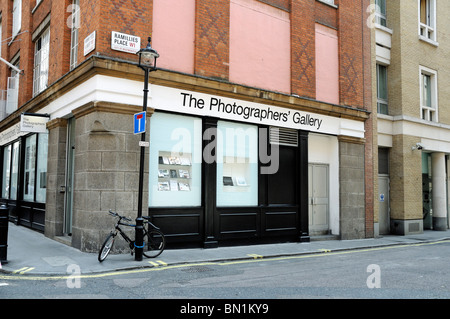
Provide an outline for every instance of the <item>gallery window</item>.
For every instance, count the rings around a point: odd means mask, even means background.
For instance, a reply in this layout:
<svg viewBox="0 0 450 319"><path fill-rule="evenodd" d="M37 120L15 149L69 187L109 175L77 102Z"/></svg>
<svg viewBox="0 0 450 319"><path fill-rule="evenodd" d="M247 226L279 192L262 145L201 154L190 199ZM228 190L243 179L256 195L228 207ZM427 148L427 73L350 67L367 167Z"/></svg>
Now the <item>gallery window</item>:
<svg viewBox="0 0 450 319"><path fill-rule="evenodd" d="M47 173L47 169L48 147L48 134L39 134L38 137L37 165L36 180L36 196L35 201L41 203L46 203Z"/></svg>
<svg viewBox="0 0 450 319"><path fill-rule="evenodd" d="M9 145L5 147L4 146L3 155L3 161L2 182L2 190L1 197L5 199L9 199L10 189L10 182L11 174L10 176L11 168L11 151L12 147L13 146Z"/></svg>
<svg viewBox="0 0 450 319"><path fill-rule="evenodd" d="M258 129L256 126L222 121L218 121L217 130L217 206L257 206L258 202Z"/></svg>
<svg viewBox="0 0 450 319"><path fill-rule="evenodd" d="M33 202L45 203L46 197L47 154L48 152L48 134L41 134L37 135L35 134L26 138L25 143L24 171L23 192L23 200Z"/></svg>
<svg viewBox="0 0 450 319"><path fill-rule="evenodd" d="M202 157L202 121L194 117L175 115L164 113L156 113L151 116L150 134L151 138L150 149L149 178L149 207L192 207L201 206L201 179Z"/></svg>
<svg viewBox="0 0 450 319"><path fill-rule="evenodd" d="M22 199L28 202L32 202L45 203L46 199L47 166L48 144L48 134L34 134L25 138L23 143L25 143L24 154L20 156L21 141L16 141L15 143L8 145L3 148L3 152L2 186L1 198L13 200ZM20 182L22 186L21 197L18 196L19 176L19 171L23 171L23 178Z"/></svg>
<svg viewBox="0 0 450 319"><path fill-rule="evenodd" d="M17 142L12 145L11 161L9 183L9 199L13 200L17 200L18 179L19 171L19 154L20 144L21 143Z"/></svg>
<svg viewBox="0 0 450 319"><path fill-rule="evenodd" d="M24 170L23 193L23 199L26 201L33 201L34 195L35 178L36 148L36 135L33 135L26 138L25 145L25 157Z"/></svg>

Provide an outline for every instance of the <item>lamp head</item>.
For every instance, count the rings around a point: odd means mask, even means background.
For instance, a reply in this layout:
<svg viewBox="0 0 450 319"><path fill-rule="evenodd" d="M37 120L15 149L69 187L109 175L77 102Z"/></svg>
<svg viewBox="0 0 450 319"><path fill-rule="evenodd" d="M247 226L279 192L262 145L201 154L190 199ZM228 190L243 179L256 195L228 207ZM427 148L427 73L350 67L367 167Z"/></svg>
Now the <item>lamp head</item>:
<svg viewBox="0 0 450 319"><path fill-rule="evenodd" d="M152 71L156 70L156 61L159 56L158 52L151 47L151 37L149 37L147 47L142 49L136 53L139 55L139 65L142 69L147 70L145 69Z"/></svg>

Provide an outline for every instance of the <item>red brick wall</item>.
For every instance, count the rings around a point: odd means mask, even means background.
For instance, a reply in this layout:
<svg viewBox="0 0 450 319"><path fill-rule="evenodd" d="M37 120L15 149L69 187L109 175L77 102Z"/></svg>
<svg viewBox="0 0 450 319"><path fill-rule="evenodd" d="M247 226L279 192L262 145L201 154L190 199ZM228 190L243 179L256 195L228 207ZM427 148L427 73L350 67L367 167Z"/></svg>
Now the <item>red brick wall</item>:
<svg viewBox="0 0 450 319"><path fill-rule="evenodd" d="M73 2L70 0L60 0L56 1L51 1L51 16L50 37L51 35L49 62L49 76L48 80L49 84L55 82L63 75L69 71L70 65L71 29L67 23L67 19L71 16L71 12L67 12L68 7Z"/></svg>
<svg viewBox="0 0 450 319"><path fill-rule="evenodd" d="M124 33L141 37L141 47L147 46L147 38L151 36L152 24L152 15L153 1L133 0L112 0L108 1L94 0L80 0L81 14L81 28L79 32L79 42L78 63L80 63L88 58L93 54L97 53L108 56L131 61L137 61L137 56L131 54L113 50L111 48L111 35L112 31ZM84 39L94 31L96 31L96 49L84 57Z"/></svg>
<svg viewBox="0 0 450 319"><path fill-rule="evenodd" d="M291 7L291 81L292 93L304 97L315 98L315 24L314 13L316 0L309 0L297 1L291 0Z"/></svg>
<svg viewBox="0 0 450 319"><path fill-rule="evenodd" d="M376 117L376 111L373 113L372 96L375 93L371 91L372 85L372 74L371 51L371 29L365 25L365 21L367 21L369 14L365 9L363 15L364 26L363 30L364 56L364 87L363 92L365 109L372 112L369 119L365 123L366 138L365 151L366 201L366 237L371 239L374 235L374 202L378 194L374 194L374 184L375 180L374 171L374 148L377 147L377 135L374 136L373 132L374 128L374 117ZM370 5L370 0L362 0L363 6L364 9Z"/></svg>
<svg viewBox="0 0 450 319"><path fill-rule="evenodd" d="M330 27L337 28L337 10L334 8L321 2L317 1L315 1L315 16L316 22L323 24Z"/></svg>
<svg viewBox="0 0 450 319"><path fill-rule="evenodd" d="M257 0L259 1L282 9L288 11L290 10L290 0Z"/></svg>
<svg viewBox="0 0 450 319"><path fill-rule="evenodd" d="M196 42L194 68L196 74L213 78L228 79L229 75L229 38L230 0L197 0L196 19Z"/></svg>
<svg viewBox="0 0 450 319"><path fill-rule="evenodd" d="M5 12L11 12L12 5L12 1L0 0L0 12L2 12L2 18L1 22L2 26L2 41L10 36L12 27L12 20L10 15ZM6 64L0 62L0 90L6 90L6 82L9 75L9 70ZM1 53L3 59L10 60L8 47L6 42L2 42L4 43L0 43L1 47Z"/></svg>
<svg viewBox="0 0 450 319"><path fill-rule="evenodd" d="M363 54L363 39L362 35L365 27L367 29L363 15L362 8L363 4L359 1L349 0L339 0L338 23L340 50L340 104L355 107L362 108L364 99L363 94L363 65L364 61Z"/></svg>
<svg viewBox="0 0 450 319"><path fill-rule="evenodd" d="M365 24L365 9L368 1L336 0L338 9L314 0L259 0L291 12L291 93L315 99L315 23L321 23L337 29L339 35L340 81L340 104L361 108L368 99L368 90L364 91L364 83L369 87L368 77L363 74L364 65L370 63L370 52L362 53L370 43L367 34L364 42L362 34ZM78 63L81 63L94 53L137 62L137 56L130 54L111 50L111 32L116 31L139 36L142 40L141 46L145 46L147 37L151 34L153 1L135 0L80 0L81 12L81 26L79 33ZM66 11L72 0L62 0L56 1L45 0L31 13L35 5L35 1L23 1L22 30L30 30L17 38L22 41L13 43L11 46L3 45L3 58L10 59L20 50L21 67L27 73L22 80L20 98L22 103L32 98L32 80L34 53L34 45L30 37L50 11L52 15L51 30L51 48L49 85L69 71L70 49L70 30L66 22L71 13ZM203 76L229 80L229 50L230 0L197 0L196 9L196 21L194 73ZM0 4L4 36L11 34L11 13L12 0L1 0ZM84 39L96 30L96 49L85 58L84 53ZM2 89L6 88L6 78L9 74L5 65L0 65L0 84Z"/></svg>

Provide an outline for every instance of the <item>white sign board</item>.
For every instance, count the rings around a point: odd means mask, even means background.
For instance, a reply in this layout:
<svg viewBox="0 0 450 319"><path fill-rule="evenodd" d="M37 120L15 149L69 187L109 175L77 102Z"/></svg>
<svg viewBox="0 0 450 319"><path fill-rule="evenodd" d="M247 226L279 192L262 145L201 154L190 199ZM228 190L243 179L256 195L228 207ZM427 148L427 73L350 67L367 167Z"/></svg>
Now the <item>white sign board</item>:
<svg viewBox="0 0 450 319"><path fill-rule="evenodd" d="M46 125L49 120L49 118L50 117L41 115L35 114L37 115L31 114L33 115L27 114L21 114L20 131L22 132L43 133L47 133Z"/></svg>
<svg viewBox="0 0 450 319"><path fill-rule="evenodd" d="M284 127L334 135L343 135L364 138L364 122L319 114L298 110L241 100L195 92L187 91L162 86L152 85L152 102L153 108L163 110L202 116L208 116L250 123Z"/></svg>
<svg viewBox="0 0 450 319"><path fill-rule="evenodd" d="M95 49L96 41L96 31L95 31L92 33L84 39L84 57Z"/></svg>
<svg viewBox="0 0 450 319"><path fill-rule="evenodd" d="M135 36L112 31L111 42L111 49L128 53L131 53L136 54L140 49L141 44L141 40L140 37Z"/></svg>

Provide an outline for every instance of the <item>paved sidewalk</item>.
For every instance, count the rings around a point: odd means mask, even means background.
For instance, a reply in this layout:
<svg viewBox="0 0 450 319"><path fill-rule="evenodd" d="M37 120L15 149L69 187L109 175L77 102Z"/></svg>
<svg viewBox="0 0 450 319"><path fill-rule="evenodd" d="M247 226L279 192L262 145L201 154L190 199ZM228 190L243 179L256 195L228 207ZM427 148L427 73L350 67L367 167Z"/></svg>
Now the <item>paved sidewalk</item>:
<svg viewBox="0 0 450 319"><path fill-rule="evenodd" d="M79 266L83 274L108 272L129 269L134 269L146 267L160 267L181 264L186 264L275 257L319 253L397 245L424 243L450 239L450 230L444 231L426 231L422 234L403 236L395 236L391 235L373 239L312 241L308 243L291 243L260 245L225 247L206 249L197 248L189 249L167 249L158 258L150 259L144 258L139 262L134 260L134 256L130 254L110 255L102 264L97 261L97 253L85 253L46 237L42 234L26 228L9 223L7 262L2 264L1 272L34 275L68 275L68 266L74 264Z"/></svg>

